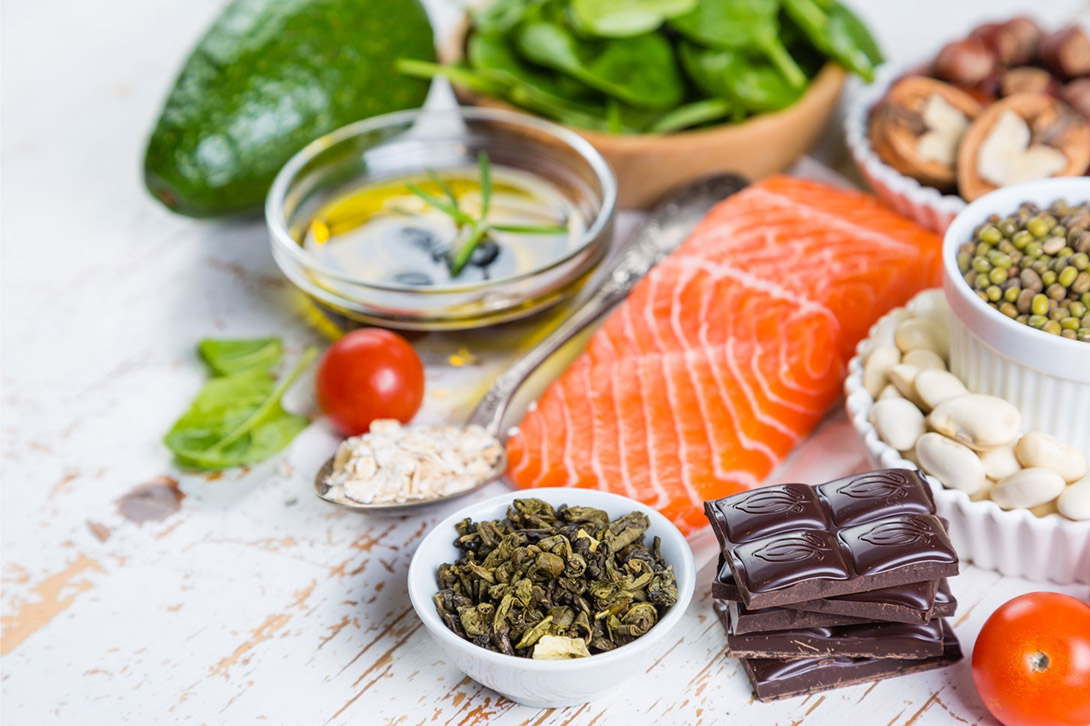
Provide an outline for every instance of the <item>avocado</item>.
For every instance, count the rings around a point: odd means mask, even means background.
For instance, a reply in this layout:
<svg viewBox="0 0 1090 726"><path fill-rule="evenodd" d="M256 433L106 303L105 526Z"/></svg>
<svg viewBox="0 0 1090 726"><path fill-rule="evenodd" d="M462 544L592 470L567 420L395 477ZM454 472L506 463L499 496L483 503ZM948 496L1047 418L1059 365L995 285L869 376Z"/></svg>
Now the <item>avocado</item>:
<svg viewBox="0 0 1090 726"><path fill-rule="evenodd" d="M312 140L343 125L378 114L421 106L426 96L429 82L401 76L394 68L398 57L434 61L435 49L431 26L419 0L233 0L201 39L183 67L150 138L145 155L145 183L152 194L171 210L188 216L205 217L259 211L272 180L289 158Z"/></svg>

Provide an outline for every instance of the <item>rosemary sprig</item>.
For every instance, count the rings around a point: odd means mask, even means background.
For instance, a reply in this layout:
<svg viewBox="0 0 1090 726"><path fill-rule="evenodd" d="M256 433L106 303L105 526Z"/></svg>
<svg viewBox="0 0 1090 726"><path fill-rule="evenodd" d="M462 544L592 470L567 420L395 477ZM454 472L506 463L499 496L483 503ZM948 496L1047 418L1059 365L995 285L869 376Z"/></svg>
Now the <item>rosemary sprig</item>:
<svg viewBox="0 0 1090 726"><path fill-rule="evenodd" d="M492 188L490 159L486 152L481 151L478 156L480 178L481 212L479 217L474 217L461 208L451 187L432 169L427 170L428 177L444 192L445 200L425 191L415 184L408 183L408 189L430 206L448 215L461 227L468 228L469 233L464 242L450 258L449 264L451 275L455 277L464 269L478 245L493 232L502 232L522 234L559 234L567 231L567 227L560 225L509 225L488 223L487 217L491 207Z"/></svg>

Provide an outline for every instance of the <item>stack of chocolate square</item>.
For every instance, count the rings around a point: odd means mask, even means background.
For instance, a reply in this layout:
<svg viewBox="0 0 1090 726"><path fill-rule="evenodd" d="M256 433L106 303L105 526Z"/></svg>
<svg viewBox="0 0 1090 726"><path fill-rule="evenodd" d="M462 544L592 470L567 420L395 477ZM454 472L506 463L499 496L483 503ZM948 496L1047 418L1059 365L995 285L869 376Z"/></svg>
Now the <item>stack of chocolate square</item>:
<svg viewBox="0 0 1090 726"><path fill-rule="evenodd" d="M713 587L714 606L727 632L727 655L741 658L759 700L765 701L945 666L961 659L960 645L945 618L957 608L945 579L958 573L958 559L925 480L915 471L891 469L860 474L816 486L793 484L764 487L705 504L705 510L722 549L720 565Z"/></svg>

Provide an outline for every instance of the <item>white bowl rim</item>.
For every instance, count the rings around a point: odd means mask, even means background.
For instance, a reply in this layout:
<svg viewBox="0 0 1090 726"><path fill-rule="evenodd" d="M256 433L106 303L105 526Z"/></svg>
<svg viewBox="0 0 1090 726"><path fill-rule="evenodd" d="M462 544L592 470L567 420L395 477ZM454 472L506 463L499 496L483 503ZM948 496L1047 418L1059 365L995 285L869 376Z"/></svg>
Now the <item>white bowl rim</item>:
<svg viewBox="0 0 1090 726"><path fill-rule="evenodd" d="M573 671L594 668L637 655L661 639L676 626L688 608L695 590L695 561L688 543L675 525L659 512L638 501L613 493L573 487L547 487L528 490L515 490L473 503L455 512L433 526L432 530L420 543L410 562L407 581L407 589L415 612L431 634L448 645L493 665L539 672ZM629 643L607 652L569 660L538 660L491 651L462 638L450 630L437 615L430 594L418 592L414 584L425 566L416 555L431 540L449 538L455 533L454 524L468 517L478 520L474 513L521 498L540 498L555 506L560 502L581 505L580 497L590 497L585 505L594 506L593 501L612 502L647 515L656 534L664 540L673 539L682 545L683 561L668 563L674 566L679 595L678 600L646 634ZM434 573L428 573L427 581L434 584Z"/></svg>
<svg viewBox="0 0 1090 726"><path fill-rule="evenodd" d="M1008 214L1014 212L1021 202L1030 201L1043 207L1060 198L1090 202L1090 177L1059 177L1026 182L997 189L973 201L955 217L944 234L943 259L944 276L953 284L945 286L947 296L955 294L979 315L985 315L1003 329L1005 336L1018 336L1004 341L1004 347L1010 349L1034 350L1023 346L1032 346L1042 353L1040 357L1056 361L1072 355L1082 356L1090 353L1090 344L1042 332L1007 317L981 300L964 279L957 265L957 247L972 238L972 230L992 213L1006 216L999 210L1006 209ZM1013 355L1021 364L1039 367ZM990 346L995 347L995 341L986 341Z"/></svg>
<svg viewBox="0 0 1090 726"><path fill-rule="evenodd" d="M910 310L916 299L926 293L935 292L941 288L929 288L920 292L905 305L892 309L872 326L867 336L857 344L856 351L848 366L848 374L845 380L845 404L851 421L866 448L883 465L887 459L896 468L918 470L931 485L936 497L953 503L962 508L977 509L981 514L985 513L1004 525L1025 524L1038 531L1045 531L1057 528L1076 530L1085 529L1090 535L1090 521L1071 520L1055 512L1041 517L1024 508L1003 509L990 499L973 500L963 491L945 487L915 464L902 456L900 452L879 438L876 430L867 417L875 402L872 398L869 405L861 408L856 404L856 393L861 392L870 395L862 385L862 367L864 355L874 336L877 326L885 319L903 309ZM880 452L871 452L867 440L870 434L874 435Z"/></svg>

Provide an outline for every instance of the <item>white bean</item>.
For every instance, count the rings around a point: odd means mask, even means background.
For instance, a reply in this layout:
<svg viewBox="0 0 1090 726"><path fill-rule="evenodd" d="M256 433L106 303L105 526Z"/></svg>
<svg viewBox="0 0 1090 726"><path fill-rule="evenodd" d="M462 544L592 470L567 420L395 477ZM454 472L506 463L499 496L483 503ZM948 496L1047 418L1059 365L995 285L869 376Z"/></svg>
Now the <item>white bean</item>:
<svg viewBox="0 0 1090 726"><path fill-rule="evenodd" d="M877 400L898 399L904 399L904 398L893 384L889 383L884 386Z"/></svg>
<svg viewBox="0 0 1090 726"><path fill-rule="evenodd" d="M1090 520L1090 476L1066 487L1059 497L1057 504L1060 514L1074 520Z"/></svg>
<svg viewBox="0 0 1090 726"><path fill-rule="evenodd" d="M872 407L869 418L881 439L891 446L900 451L912 449L917 441L925 432L924 416L912 402L899 398L879 401Z"/></svg>
<svg viewBox="0 0 1090 726"><path fill-rule="evenodd" d="M954 375L944 370L921 370L914 382L914 389L918 399L925 409L929 411L945 400L969 393L962 381Z"/></svg>
<svg viewBox="0 0 1090 726"><path fill-rule="evenodd" d="M1082 453L1049 434L1035 431L1024 434L1017 443L1016 454L1022 465L1026 467L1043 467L1055 471L1067 482L1075 482L1087 475L1087 460Z"/></svg>
<svg viewBox="0 0 1090 726"><path fill-rule="evenodd" d="M902 308L898 308L887 315L878 322L871 337L871 342L872 348L881 345L895 345L895 332L898 326L903 322L913 317L912 313Z"/></svg>
<svg viewBox="0 0 1090 726"><path fill-rule="evenodd" d="M944 359L948 358L948 340L946 332L937 325L929 320L922 318L913 318L900 323L895 332L895 343L902 352L923 348L934 352Z"/></svg>
<svg viewBox="0 0 1090 726"><path fill-rule="evenodd" d="M930 370L937 370L946 371L947 367L943 358L933 351L922 348L919 348L908 351L904 355L901 362L918 367L921 371Z"/></svg>
<svg viewBox="0 0 1090 726"><path fill-rule="evenodd" d="M1003 509L1024 508L1034 507L1051 501L1060 495L1065 489L1065 483L1060 475L1049 469L1036 467L1022 469L1000 480L991 492L991 499Z"/></svg>
<svg viewBox="0 0 1090 726"><path fill-rule="evenodd" d="M899 349L892 345L880 345L872 350L864 362L862 380L864 386L873 397L877 396L887 382L888 371L900 362L901 356Z"/></svg>
<svg viewBox="0 0 1090 726"><path fill-rule="evenodd" d="M909 309L918 317L927 319L946 330L949 312L949 307L943 289L934 289L919 294L910 302Z"/></svg>
<svg viewBox="0 0 1090 726"><path fill-rule="evenodd" d="M1021 415L1017 408L1002 398L981 394L970 393L944 400L933 409L928 418L928 424L934 430L964 444L978 452L1013 443L1018 436L1021 428Z"/></svg>
<svg viewBox="0 0 1090 726"><path fill-rule="evenodd" d="M1013 448L1009 446L1001 446L979 454L988 478L997 481L1002 479L1016 472L1022 468Z"/></svg>
<svg viewBox="0 0 1090 726"><path fill-rule="evenodd" d="M890 368L888 375L890 381L904 397L914 401L916 397L914 382L920 371L914 366L900 363Z"/></svg>
<svg viewBox="0 0 1090 726"><path fill-rule="evenodd" d="M983 465L976 453L964 445L936 433L925 433L917 442L915 450L917 459L924 471L935 477L946 487L961 490L971 495L984 487L987 481Z"/></svg>

